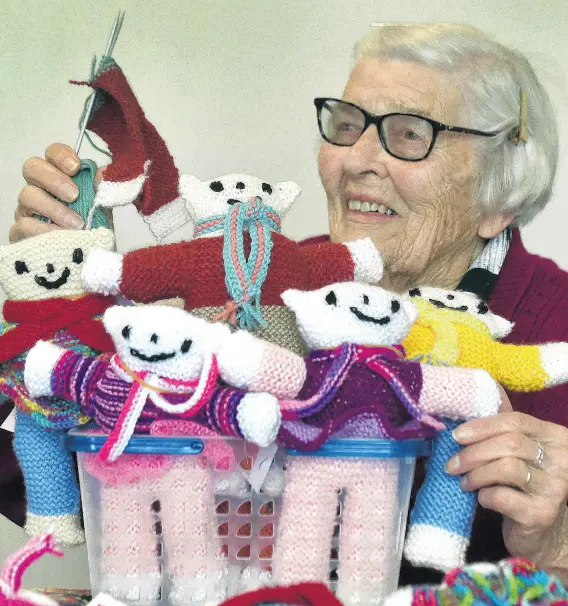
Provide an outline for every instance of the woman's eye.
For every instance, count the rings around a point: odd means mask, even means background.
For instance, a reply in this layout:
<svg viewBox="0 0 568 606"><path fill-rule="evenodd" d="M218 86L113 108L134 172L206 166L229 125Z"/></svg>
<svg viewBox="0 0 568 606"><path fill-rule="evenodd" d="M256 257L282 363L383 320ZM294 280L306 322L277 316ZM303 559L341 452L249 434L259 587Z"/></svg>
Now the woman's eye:
<svg viewBox="0 0 568 606"><path fill-rule="evenodd" d="M356 126L352 123L346 122L340 122L336 127L337 131L340 132L350 132L354 130L356 130Z"/></svg>
<svg viewBox="0 0 568 606"><path fill-rule="evenodd" d="M416 141L421 140L422 137L416 132L412 130L408 129L403 132L404 139L412 141Z"/></svg>

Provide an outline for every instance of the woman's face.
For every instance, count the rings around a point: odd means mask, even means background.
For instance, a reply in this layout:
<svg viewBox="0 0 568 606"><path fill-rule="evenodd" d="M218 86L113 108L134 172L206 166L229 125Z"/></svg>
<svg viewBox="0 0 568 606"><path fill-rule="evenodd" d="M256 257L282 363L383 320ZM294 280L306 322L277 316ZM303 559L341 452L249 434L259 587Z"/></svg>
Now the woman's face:
<svg viewBox="0 0 568 606"><path fill-rule="evenodd" d="M371 238L384 258L386 271L384 280L388 287L399 290L419 284L454 287L463 275L482 241L483 225L476 201L471 199L474 191L476 164L473 137L455 133L441 132L430 155L421 162L407 162L386 154L379 140L376 127L371 125L353 147L341 147L322 142L319 155L319 173L327 195L331 238L335 241L348 241L367 236ZM356 104L374 114L401 112L418 114L449 125L476 126L460 124L461 89L459 81L426 67L411 63L363 58L357 64L350 77L342 99ZM384 212L368 211L373 203ZM396 214L384 214L385 206Z"/></svg>

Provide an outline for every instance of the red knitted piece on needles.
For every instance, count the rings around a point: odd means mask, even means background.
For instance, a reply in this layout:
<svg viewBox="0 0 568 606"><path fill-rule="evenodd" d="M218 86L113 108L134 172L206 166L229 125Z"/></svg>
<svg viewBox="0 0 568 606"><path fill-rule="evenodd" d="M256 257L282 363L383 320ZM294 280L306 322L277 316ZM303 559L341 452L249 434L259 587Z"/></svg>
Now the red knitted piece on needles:
<svg viewBox="0 0 568 606"><path fill-rule="evenodd" d="M180 243L153 247L133 251L124 255L121 292L127 298L142 302L147 302L174 297L183 297L186 310L204 307L225 305L228 299L223 262L223 237L208 237ZM300 244L274 232L269 272L263 285L260 302L264 305L283 305L280 294L288 288L307 290L316 289L337 282L354 280L354 265L348 249L343 244L327 242L311 246ZM250 241L245 233L247 246Z"/></svg>
<svg viewBox="0 0 568 606"><path fill-rule="evenodd" d="M100 315L109 307L114 304L114 298L101 295L89 295L76 300L61 298L33 301L6 301L2 310L6 322L19 324L0 337L0 363L13 359L31 348L38 340L51 338L59 331L65 329L72 335L93 349L103 352L114 352L114 344L100 321L93 320L94 316Z"/></svg>
<svg viewBox="0 0 568 606"><path fill-rule="evenodd" d="M144 165L147 160L151 162L141 196L134 203L139 212L147 217L179 196L178 189L179 175L173 159L165 143L153 125L148 121L125 76L119 66L112 62L108 68L94 79L89 85L103 92L99 97L105 102L96 109L88 123L88 128L101 137L107 144L112 156L112 163L105 168L103 180L114 182L130 181L144 174ZM76 84L89 84L84 82L72 82Z"/></svg>

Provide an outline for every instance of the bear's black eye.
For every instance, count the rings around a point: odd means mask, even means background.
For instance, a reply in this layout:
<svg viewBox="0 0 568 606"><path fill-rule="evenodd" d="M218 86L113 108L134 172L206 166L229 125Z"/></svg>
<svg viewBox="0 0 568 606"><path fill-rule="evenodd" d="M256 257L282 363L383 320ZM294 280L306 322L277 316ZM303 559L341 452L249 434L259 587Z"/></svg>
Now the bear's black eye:
<svg viewBox="0 0 568 606"><path fill-rule="evenodd" d="M478 305L478 313L482 315L487 313L489 310L488 305L484 302L480 302Z"/></svg>
<svg viewBox="0 0 568 606"><path fill-rule="evenodd" d="M337 305L337 299L335 294L334 291L331 291L326 295L325 299L326 303L330 305Z"/></svg>
<svg viewBox="0 0 568 606"><path fill-rule="evenodd" d="M409 296L412 297L419 297L421 296L421 292L419 288L414 288L409 291Z"/></svg>
<svg viewBox="0 0 568 606"><path fill-rule="evenodd" d="M272 185L266 184L268 183L263 183L262 186L262 191L269 194L270 195L272 194L273 190L271 186Z"/></svg>
<svg viewBox="0 0 568 606"><path fill-rule="evenodd" d="M367 295L363 295L363 302L365 305L369 304L369 297Z"/></svg>
<svg viewBox="0 0 568 606"><path fill-rule="evenodd" d="M82 262L84 257L83 252L81 248L78 248L74 250L72 257L73 262L77 264L83 263Z"/></svg>
<svg viewBox="0 0 568 606"><path fill-rule="evenodd" d="M21 261L16 261L15 263L15 267L16 273L20 275L24 273L29 273L29 271L25 262Z"/></svg>
<svg viewBox="0 0 568 606"><path fill-rule="evenodd" d="M400 309L400 302L397 300L393 300L391 303L391 309L392 313L397 313Z"/></svg>
<svg viewBox="0 0 568 606"><path fill-rule="evenodd" d="M180 349L181 351L181 353L187 353L189 350L192 344L192 340L188 339L189 340L184 340L182 344Z"/></svg>
<svg viewBox="0 0 568 606"><path fill-rule="evenodd" d="M131 331L131 327L127 325L122 329L122 335L125 339L129 339Z"/></svg>
<svg viewBox="0 0 568 606"><path fill-rule="evenodd" d="M448 294L447 297L448 300L454 300L455 298L455 296L451 294Z"/></svg>
<svg viewBox="0 0 568 606"><path fill-rule="evenodd" d="M158 342L158 335L154 333L151 336L150 341L155 344Z"/></svg>
<svg viewBox="0 0 568 606"><path fill-rule="evenodd" d="M213 181L209 186L212 191L216 192L220 192L224 190L223 184L219 181Z"/></svg>
<svg viewBox="0 0 568 606"><path fill-rule="evenodd" d="M242 182L240 181L236 183L236 188L240 190L241 190L245 188L245 184Z"/></svg>

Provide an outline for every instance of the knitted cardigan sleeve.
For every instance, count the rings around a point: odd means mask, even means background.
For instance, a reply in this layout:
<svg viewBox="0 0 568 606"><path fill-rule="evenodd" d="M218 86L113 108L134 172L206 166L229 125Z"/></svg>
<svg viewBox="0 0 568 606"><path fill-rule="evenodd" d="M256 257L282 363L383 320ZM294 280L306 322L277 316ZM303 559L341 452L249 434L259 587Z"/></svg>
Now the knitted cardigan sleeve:
<svg viewBox="0 0 568 606"><path fill-rule="evenodd" d="M94 357L86 356L67 351L59 360L53 370L51 378L51 388L53 395L62 399L76 402L87 416L97 419L96 394L98 385L102 377L110 365L106 362Z"/></svg>
<svg viewBox="0 0 568 606"><path fill-rule="evenodd" d="M193 249L186 242L150 247L133 251L124 255L120 290L121 294L128 298L139 302L148 303L162 299L178 297L183 297L184 291L191 280L193 272L188 271L191 263Z"/></svg>

